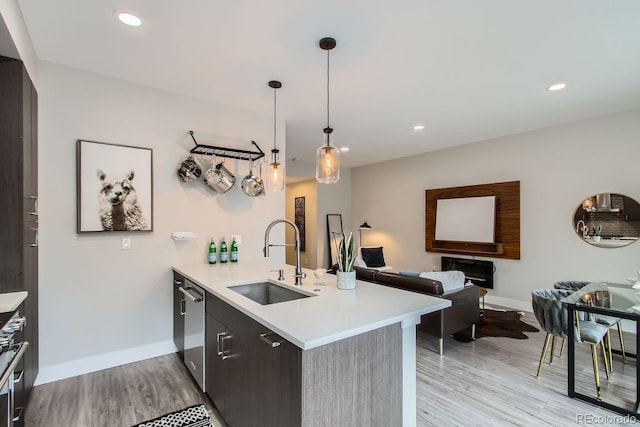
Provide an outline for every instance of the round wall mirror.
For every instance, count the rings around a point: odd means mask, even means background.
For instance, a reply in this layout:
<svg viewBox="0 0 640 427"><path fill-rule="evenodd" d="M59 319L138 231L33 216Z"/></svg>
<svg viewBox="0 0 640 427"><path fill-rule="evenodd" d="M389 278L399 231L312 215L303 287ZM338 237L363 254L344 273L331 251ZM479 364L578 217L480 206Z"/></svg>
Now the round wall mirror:
<svg viewBox="0 0 640 427"><path fill-rule="evenodd" d="M584 199L576 208L573 218L573 228L579 238L588 243L595 246L609 248L623 247L633 243L640 237L640 204L632 198L617 193L600 193Z"/></svg>

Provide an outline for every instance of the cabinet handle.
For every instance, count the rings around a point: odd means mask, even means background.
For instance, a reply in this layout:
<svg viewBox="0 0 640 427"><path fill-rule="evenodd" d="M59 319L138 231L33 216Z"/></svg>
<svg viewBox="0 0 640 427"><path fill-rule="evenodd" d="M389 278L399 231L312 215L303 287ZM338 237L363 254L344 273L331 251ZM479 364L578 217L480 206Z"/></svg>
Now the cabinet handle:
<svg viewBox="0 0 640 427"><path fill-rule="evenodd" d="M221 338L222 336L226 335L226 332L222 332L217 334L217 355L220 356L223 354L221 350L221 344L220 346Z"/></svg>
<svg viewBox="0 0 640 427"><path fill-rule="evenodd" d="M14 376L13 383L16 384L21 382L23 378L24 374L24 370L20 370L22 371L16 372L15 371Z"/></svg>
<svg viewBox="0 0 640 427"><path fill-rule="evenodd" d="M21 420L23 412L23 407L21 406L19 407L14 408L14 412L12 420L14 422L18 422Z"/></svg>
<svg viewBox="0 0 640 427"><path fill-rule="evenodd" d="M268 344L272 349L281 345L283 341L279 336L273 333L261 333L260 336L261 340L262 340ZM269 337L278 337L275 339L273 339Z"/></svg>
<svg viewBox="0 0 640 427"><path fill-rule="evenodd" d="M226 332L221 336L220 341L221 352L220 352L222 361L223 360L225 360L231 357L231 356L226 354L226 351L224 347L225 340L232 338L232 336L227 334Z"/></svg>
<svg viewBox="0 0 640 427"><path fill-rule="evenodd" d="M180 280L174 280L174 285L180 286L182 285L182 281Z"/></svg>
<svg viewBox="0 0 640 427"><path fill-rule="evenodd" d="M29 247L38 247L39 245L38 233L38 229L37 227L35 228L31 228L31 230L35 232L35 236L34 243L30 244L29 243Z"/></svg>
<svg viewBox="0 0 640 427"><path fill-rule="evenodd" d="M186 300L182 299L180 302L180 315L184 316L186 313Z"/></svg>
<svg viewBox="0 0 640 427"><path fill-rule="evenodd" d="M38 216L38 197L36 196L29 196L29 199L34 200L34 209L32 212L28 212L28 215L37 216Z"/></svg>

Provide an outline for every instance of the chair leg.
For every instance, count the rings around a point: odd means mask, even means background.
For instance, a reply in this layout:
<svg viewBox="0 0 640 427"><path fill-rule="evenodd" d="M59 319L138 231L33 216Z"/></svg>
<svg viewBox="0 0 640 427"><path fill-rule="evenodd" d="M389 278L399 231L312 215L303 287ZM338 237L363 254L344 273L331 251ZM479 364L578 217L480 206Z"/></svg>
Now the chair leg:
<svg viewBox="0 0 640 427"><path fill-rule="evenodd" d="M439 338L439 354L442 355L443 355L443 338Z"/></svg>
<svg viewBox="0 0 640 427"><path fill-rule="evenodd" d="M566 341L564 338L562 341L560 353L560 357L562 357L564 352L566 348Z"/></svg>
<svg viewBox="0 0 640 427"><path fill-rule="evenodd" d="M600 378L599 373L597 358L598 357L597 355L596 344L590 344L592 351L592 361L594 373L597 395L597 400L601 400Z"/></svg>
<svg viewBox="0 0 640 427"><path fill-rule="evenodd" d="M536 377L539 377L540 374L543 366L545 354L546 354L550 340L551 340L552 336L551 334L547 333L543 347L539 363L539 366L537 372Z"/></svg>
<svg viewBox="0 0 640 427"><path fill-rule="evenodd" d="M606 336L607 341L606 346L608 350L608 353L606 353L606 357L608 357L609 361L609 372L612 373L613 371L612 347L611 344L611 330L612 329L608 328Z"/></svg>
<svg viewBox="0 0 640 427"><path fill-rule="evenodd" d="M551 349L549 363L550 364L554 363L553 362L554 355L557 341L557 337L555 336L554 335L552 341L551 345Z"/></svg>
<svg viewBox="0 0 640 427"><path fill-rule="evenodd" d="M623 336L621 321L618 321L617 324L618 335L619 337L622 355L624 364L626 361L626 356L624 343Z"/></svg>
<svg viewBox="0 0 640 427"><path fill-rule="evenodd" d="M604 336L600 343L602 354L603 362L605 367L605 371L607 379L610 379L611 367L610 369L609 362L609 356L606 350L604 342Z"/></svg>

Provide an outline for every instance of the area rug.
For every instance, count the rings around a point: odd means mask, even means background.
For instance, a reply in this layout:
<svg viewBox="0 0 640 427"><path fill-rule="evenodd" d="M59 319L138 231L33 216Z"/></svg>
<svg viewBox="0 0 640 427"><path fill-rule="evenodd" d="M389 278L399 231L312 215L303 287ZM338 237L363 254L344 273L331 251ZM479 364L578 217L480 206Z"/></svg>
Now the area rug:
<svg viewBox="0 0 640 427"><path fill-rule="evenodd" d="M138 424L133 427L213 427L208 413L204 405L205 404L198 404L187 408L164 415L155 419Z"/></svg>
<svg viewBox="0 0 640 427"><path fill-rule="evenodd" d="M529 339L523 332L539 332L539 329L524 322L520 319L521 313L517 311L502 311L485 309L476 328L475 338L488 337L505 337L517 339ZM454 338L461 342L471 342L470 337L460 334L454 334Z"/></svg>

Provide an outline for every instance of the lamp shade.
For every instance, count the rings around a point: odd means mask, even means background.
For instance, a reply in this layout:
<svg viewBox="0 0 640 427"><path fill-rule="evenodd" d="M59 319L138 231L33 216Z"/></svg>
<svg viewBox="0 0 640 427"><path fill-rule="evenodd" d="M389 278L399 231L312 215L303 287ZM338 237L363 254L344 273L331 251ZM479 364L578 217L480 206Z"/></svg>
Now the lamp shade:
<svg viewBox="0 0 640 427"><path fill-rule="evenodd" d="M363 224L359 226L359 229L369 229L373 228L367 223L367 220L365 220Z"/></svg>
<svg viewBox="0 0 640 427"><path fill-rule="evenodd" d="M331 142L330 137L330 133L325 133L325 141L327 142L317 149L316 156L316 180L320 183L330 184L337 183L340 178L340 152Z"/></svg>
<svg viewBox="0 0 640 427"><path fill-rule="evenodd" d="M267 170L266 189L273 192L282 191L284 188L285 176L285 172L284 165L279 162L275 154L272 162L268 166Z"/></svg>

